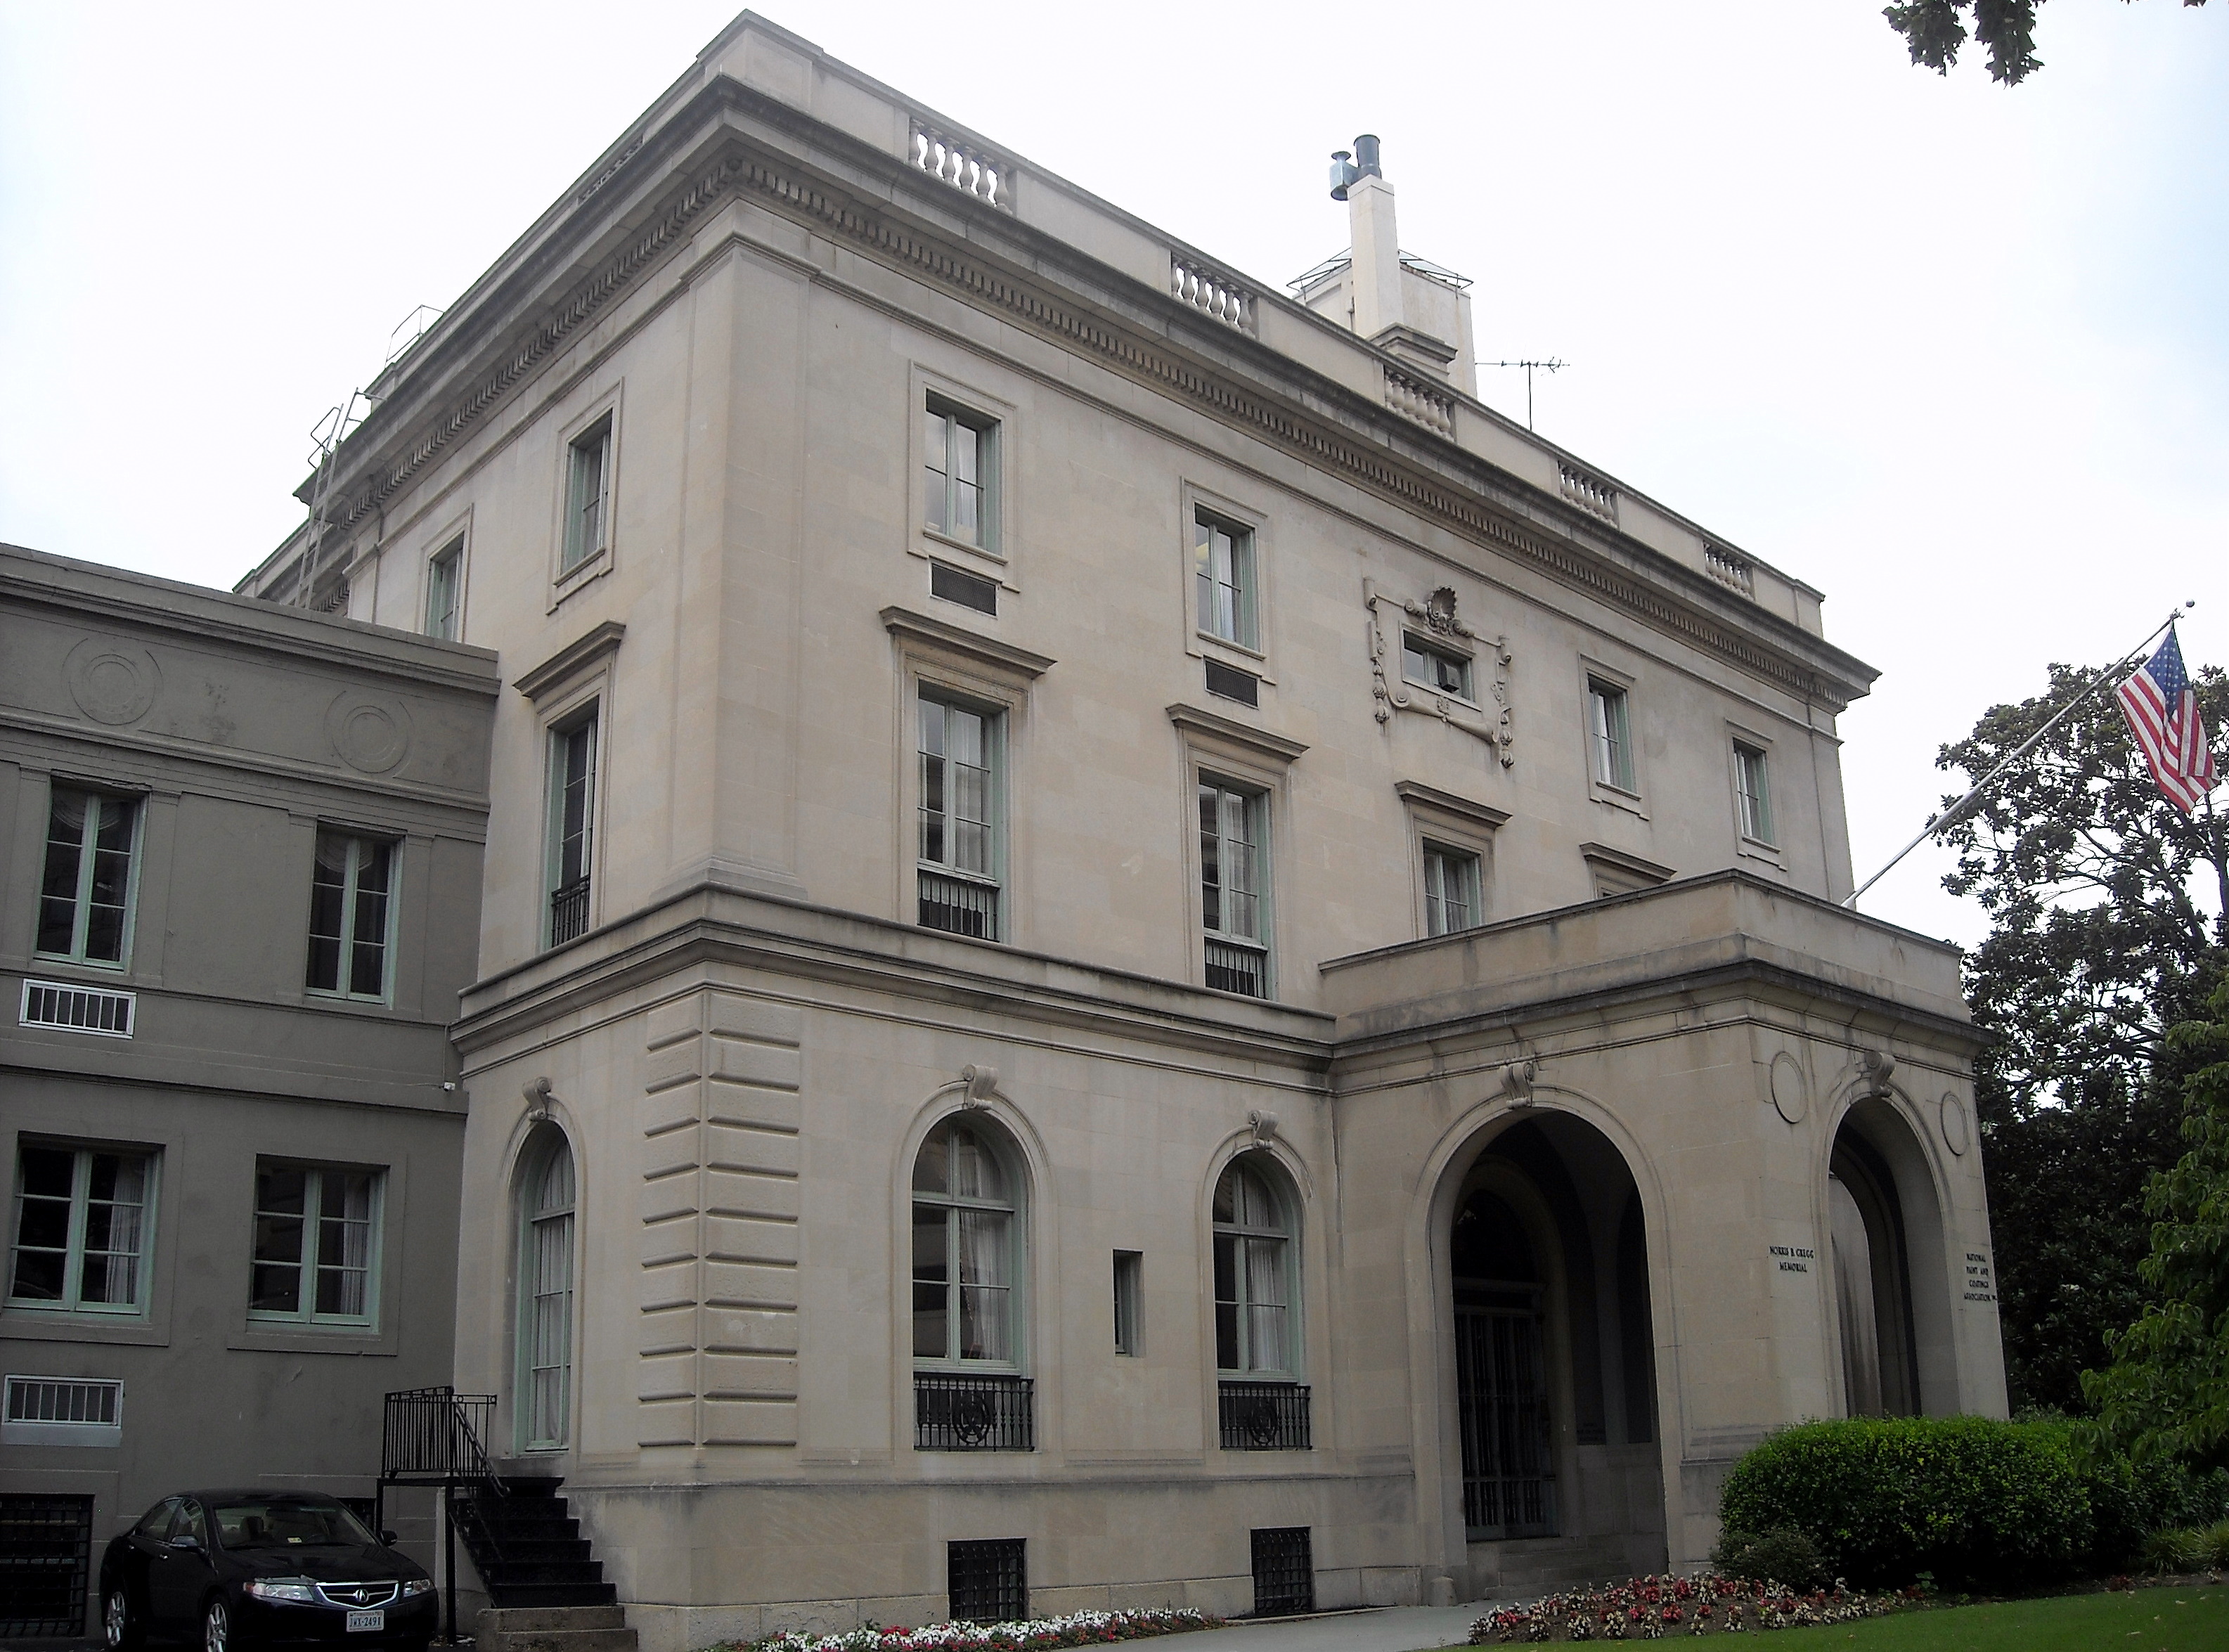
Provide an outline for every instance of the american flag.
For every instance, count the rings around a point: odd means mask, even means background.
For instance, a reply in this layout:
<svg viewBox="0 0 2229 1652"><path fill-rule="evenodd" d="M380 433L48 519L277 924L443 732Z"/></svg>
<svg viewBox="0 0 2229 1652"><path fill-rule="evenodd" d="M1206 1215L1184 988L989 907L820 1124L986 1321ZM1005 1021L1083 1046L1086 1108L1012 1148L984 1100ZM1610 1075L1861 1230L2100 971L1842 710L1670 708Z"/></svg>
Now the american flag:
<svg viewBox="0 0 2229 1652"><path fill-rule="evenodd" d="M2187 814L2193 813L2215 784L2215 768L2194 690L2190 683L2173 627L2154 657L2117 691L2116 697L2136 742L2143 752L2160 791Z"/></svg>

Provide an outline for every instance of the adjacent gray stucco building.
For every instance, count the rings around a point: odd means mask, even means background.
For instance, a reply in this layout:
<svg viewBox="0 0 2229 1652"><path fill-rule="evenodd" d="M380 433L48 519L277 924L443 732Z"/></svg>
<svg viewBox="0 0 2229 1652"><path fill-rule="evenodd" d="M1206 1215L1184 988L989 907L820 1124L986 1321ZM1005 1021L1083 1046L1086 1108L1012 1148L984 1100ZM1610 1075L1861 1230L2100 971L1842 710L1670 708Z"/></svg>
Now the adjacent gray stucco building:
<svg viewBox="0 0 2229 1652"><path fill-rule="evenodd" d="M10 1172L9 1278L0 1329L7 1392L1 1485L14 1540L32 1529L35 1503L63 1520L82 1516L91 1550L164 1495L189 1486L263 1482L370 1496L383 1392L448 1379L464 1106L446 1028L474 972L495 658L485 651L0 546L0 983L9 1013L0 1066L0 1133ZM55 1602L15 1591L9 1614L44 1623Z"/></svg>

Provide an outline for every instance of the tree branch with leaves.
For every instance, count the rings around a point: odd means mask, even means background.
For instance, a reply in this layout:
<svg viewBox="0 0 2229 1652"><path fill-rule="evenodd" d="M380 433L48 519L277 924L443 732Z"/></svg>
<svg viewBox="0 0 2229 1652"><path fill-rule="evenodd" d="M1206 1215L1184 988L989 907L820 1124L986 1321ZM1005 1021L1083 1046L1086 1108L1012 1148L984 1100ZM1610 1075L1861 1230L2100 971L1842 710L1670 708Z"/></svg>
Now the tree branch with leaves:
<svg viewBox="0 0 2229 1652"><path fill-rule="evenodd" d="M1946 74L1969 39L1988 49L1990 78L2006 86L2017 85L2044 65L2034 51L2034 32L2042 0L1911 0L1888 6L1883 14L1895 31L1905 38L1913 63ZM2203 6L2207 0L2182 0L2185 6ZM1970 34L1966 19L1969 12L1972 17Z"/></svg>

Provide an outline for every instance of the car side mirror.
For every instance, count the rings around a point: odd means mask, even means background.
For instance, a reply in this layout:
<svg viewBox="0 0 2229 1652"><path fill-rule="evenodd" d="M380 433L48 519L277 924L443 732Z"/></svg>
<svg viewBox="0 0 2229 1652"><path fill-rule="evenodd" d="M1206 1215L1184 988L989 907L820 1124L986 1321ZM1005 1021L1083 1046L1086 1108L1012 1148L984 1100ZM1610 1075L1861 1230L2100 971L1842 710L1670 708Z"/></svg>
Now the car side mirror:
<svg viewBox="0 0 2229 1652"><path fill-rule="evenodd" d="M380 1540L383 1546L392 1546L398 1541L398 1534L394 1531L389 1529L380 1532Z"/></svg>
<svg viewBox="0 0 2229 1652"><path fill-rule="evenodd" d="M190 1533L183 1533L170 1539L170 1546L175 1549L192 1551L198 1551L202 1546L200 1540Z"/></svg>

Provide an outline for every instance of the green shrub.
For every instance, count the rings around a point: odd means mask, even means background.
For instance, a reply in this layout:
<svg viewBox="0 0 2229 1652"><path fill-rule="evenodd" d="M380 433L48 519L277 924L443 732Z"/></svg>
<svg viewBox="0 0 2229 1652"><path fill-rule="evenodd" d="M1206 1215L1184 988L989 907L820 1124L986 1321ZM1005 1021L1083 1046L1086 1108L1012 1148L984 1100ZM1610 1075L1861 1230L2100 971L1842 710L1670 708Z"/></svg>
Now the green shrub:
<svg viewBox="0 0 2229 1652"><path fill-rule="evenodd" d="M2141 1561L2147 1570L2160 1572L2188 1573L2206 1570L2213 1564L2213 1546L2209 1532L2197 1528L2162 1528L2147 1534L2141 1546Z"/></svg>
<svg viewBox="0 0 2229 1652"><path fill-rule="evenodd" d="M1789 1527L1808 1537L1834 1573L1860 1587L1904 1586L1926 1571L1950 1589L2014 1586L2064 1576L2087 1559L2094 1543L2090 1495L2063 1442L2046 1427L1966 1417L1948 1418L1848 1419L1804 1424L1770 1437L1741 1459L1725 1482L1719 1510L1725 1532L1753 1535Z"/></svg>
<svg viewBox="0 0 2229 1652"><path fill-rule="evenodd" d="M2211 1565L2217 1568L2229 1568L2229 1520L2223 1520L2204 1529L2204 1534L2211 1552Z"/></svg>
<svg viewBox="0 0 2229 1652"><path fill-rule="evenodd" d="M1801 1592L1832 1582L1832 1576L1816 1544L1804 1532L1790 1527L1782 1527L1759 1533L1729 1533L1722 1536L1710 1556L1715 1569L1728 1577L1784 1585Z"/></svg>
<svg viewBox="0 0 2229 1652"><path fill-rule="evenodd" d="M2077 1563L2083 1571L2099 1576L2142 1563L2142 1547L2148 1534L2160 1529L2210 1526L2229 1515L2229 1472L2218 1469L2201 1474L2179 1461L2153 1460L2137 1465L2108 1445L2094 1425L2046 1414L2014 1425L2062 1451L2073 1466L2091 1503L2093 1527L2090 1553Z"/></svg>

